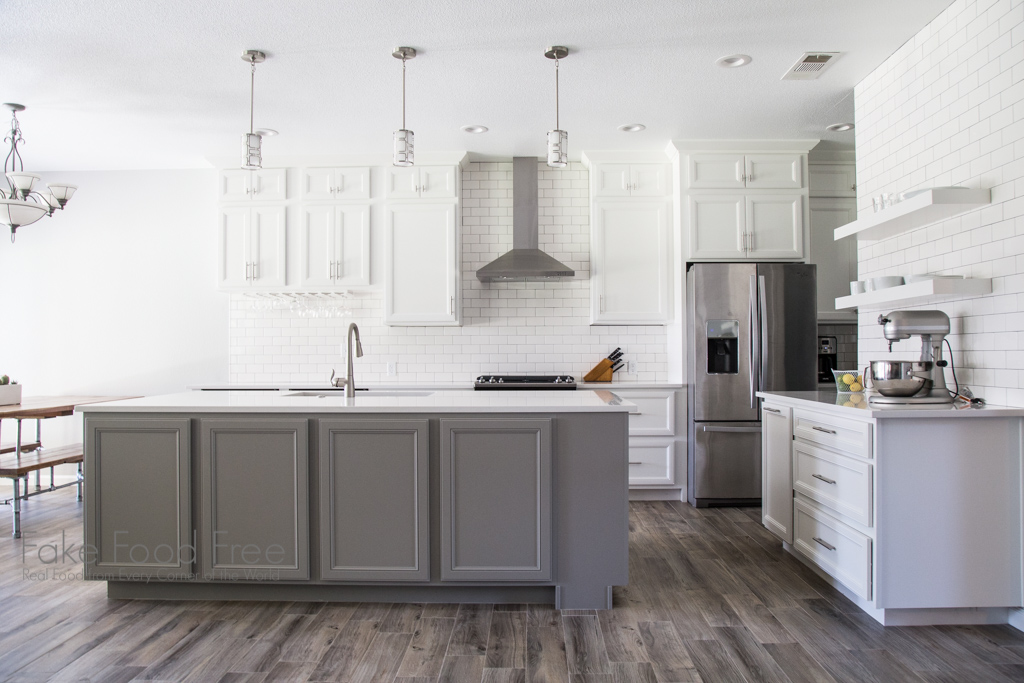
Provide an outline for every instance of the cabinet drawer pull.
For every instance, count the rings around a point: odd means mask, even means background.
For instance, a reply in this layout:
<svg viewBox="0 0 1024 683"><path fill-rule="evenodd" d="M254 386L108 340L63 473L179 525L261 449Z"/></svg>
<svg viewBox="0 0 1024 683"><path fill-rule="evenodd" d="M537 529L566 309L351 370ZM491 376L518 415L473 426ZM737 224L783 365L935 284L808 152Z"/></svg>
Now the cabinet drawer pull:
<svg viewBox="0 0 1024 683"><path fill-rule="evenodd" d="M817 426L813 426L812 428L813 430L833 435L837 435L837 432L833 430L826 429L822 427Z"/></svg>
<svg viewBox="0 0 1024 683"><path fill-rule="evenodd" d="M778 414L781 414L781 410L772 408L766 406L762 406L765 411L767 411Z"/></svg>
<svg viewBox="0 0 1024 683"><path fill-rule="evenodd" d="M828 484L835 485L836 481L823 476L819 474L815 473L816 474L812 474L812 477L816 478Z"/></svg>
<svg viewBox="0 0 1024 683"><path fill-rule="evenodd" d="M628 464L631 465L641 465L643 464L642 461L629 461Z"/></svg>
<svg viewBox="0 0 1024 683"><path fill-rule="evenodd" d="M836 547L821 539L817 537L813 537L813 540L822 546L831 551L835 551Z"/></svg>

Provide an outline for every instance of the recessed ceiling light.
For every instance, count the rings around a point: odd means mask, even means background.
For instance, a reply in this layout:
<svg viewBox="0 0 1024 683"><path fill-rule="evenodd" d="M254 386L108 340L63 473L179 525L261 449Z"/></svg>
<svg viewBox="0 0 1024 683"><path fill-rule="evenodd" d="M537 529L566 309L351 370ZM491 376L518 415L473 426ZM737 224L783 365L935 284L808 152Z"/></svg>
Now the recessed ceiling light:
<svg viewBox="0 0 1024 683"><path fill-rule="evenodd" d="M716 64L724 68L735 68L744 66L751 63L752 59L749 55L741 54L735 54L722 57L716 60Z"/></svg>
<svg viewBox="0 0 1024 683"><path fill-rule="evenodd" d="M843 132L852 130L856 127L854 123L835 123L837 124L832 124L826 127L826 130L833 132Z"/></svg>
<svg viewBox="0 0 1024 683"><path fill-rule="evenodd" d="M264 128L262 129L258 129L253 132L263 137L270 137L278 135L278 131L274 129Z"/></svg>
<svg viewBox="0 0 1024 683"><path fill-rule="evenodd" d="M467 133L476 134L480 134L488 132L488 127L481 125L467 125L461 127L461 130Z"/></svg>
<svg viewBox="0 0 1024 683"><path fill-rule="evenodd" d="M618 126L618 130L624 132L630 133L643 131L647 127L643 124L637 123L630 124L626 124Z"/></svg>

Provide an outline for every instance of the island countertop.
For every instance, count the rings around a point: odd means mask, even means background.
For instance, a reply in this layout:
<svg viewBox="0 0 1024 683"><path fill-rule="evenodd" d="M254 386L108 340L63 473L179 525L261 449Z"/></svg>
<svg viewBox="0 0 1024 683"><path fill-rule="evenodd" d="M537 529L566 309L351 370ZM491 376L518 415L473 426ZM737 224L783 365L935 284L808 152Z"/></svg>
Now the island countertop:
<svg viewBox="0 0 1024 683"><path fill-rule="evenodd" d="M963 403L944 405L880 405L869 402L870 393L840 393L832 391L757 392L757 397L794 407L804 407L826 412L839 416L857 419L900 418L929 419L1015 417L1024 417L1024 408L991 405L971 406Z"/></svg>
<svg viewBox="0 0 1024 683"><path fill-rule="evenodd" d="M606 390L546 391L486 391L460 390L438 391L381 391L361 391L353 398L346 398L341 391L325 392L235 391L191 391L78 406L75 411L87 414L110 413L391 413L560 413L635 412L638 407Z"/></svg>

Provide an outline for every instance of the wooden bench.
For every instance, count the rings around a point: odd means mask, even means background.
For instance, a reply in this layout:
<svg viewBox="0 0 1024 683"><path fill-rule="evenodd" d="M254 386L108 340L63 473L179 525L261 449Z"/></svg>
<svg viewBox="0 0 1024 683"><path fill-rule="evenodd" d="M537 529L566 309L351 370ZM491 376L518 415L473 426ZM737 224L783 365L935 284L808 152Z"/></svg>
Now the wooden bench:
<svg viewBox="0 0 1024 683"><path fill-rule="evenodd" d="M19 478L27 476L31 472L69 463L82 463L84 459L84 450L82 444L74 444L65 446L49 448L36 449L23 453L19 456L12 452L0 454L0 477L9 478Z"/></svg>

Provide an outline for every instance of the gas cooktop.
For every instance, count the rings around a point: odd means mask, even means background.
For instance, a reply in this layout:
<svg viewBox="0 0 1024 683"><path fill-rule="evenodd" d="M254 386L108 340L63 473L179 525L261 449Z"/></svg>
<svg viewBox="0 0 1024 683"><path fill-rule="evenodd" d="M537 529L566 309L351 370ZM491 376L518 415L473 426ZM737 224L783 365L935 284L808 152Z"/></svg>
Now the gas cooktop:
<svg viewBox="0 0 1024 683"><path fill-rule="evenodd" d="M475 379L474 388L478 390L572 390L576 389L576 382L574 377L566 375L481 375Z"/></svg>

